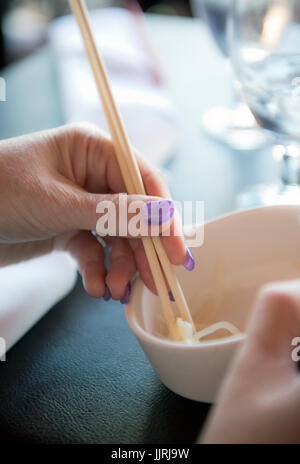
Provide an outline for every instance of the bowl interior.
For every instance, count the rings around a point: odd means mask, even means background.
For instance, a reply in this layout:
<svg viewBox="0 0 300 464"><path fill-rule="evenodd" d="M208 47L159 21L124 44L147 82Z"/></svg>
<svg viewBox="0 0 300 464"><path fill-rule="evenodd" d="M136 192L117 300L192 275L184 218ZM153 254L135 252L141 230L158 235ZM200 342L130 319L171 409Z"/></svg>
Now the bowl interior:
<svg viewBox="0 0 300 464"><path fill-rule="evenodd" d="M246 330L247 322L255 296L262 285L272 281L300 278L300 246L299 207L268 207L236 213L205 224L204 244L200 247L191 249L197 264L192 272L176 266L176 273L180 281L195 322L196 326L208 325L223 320L233 323L242 331ZM158 298L149 291L139 279L136 283L127 315L131 326L138 336L143 332L160 339L167 339L167 330ZM204 340L209 342L228 335L220 331Z"/></svg>

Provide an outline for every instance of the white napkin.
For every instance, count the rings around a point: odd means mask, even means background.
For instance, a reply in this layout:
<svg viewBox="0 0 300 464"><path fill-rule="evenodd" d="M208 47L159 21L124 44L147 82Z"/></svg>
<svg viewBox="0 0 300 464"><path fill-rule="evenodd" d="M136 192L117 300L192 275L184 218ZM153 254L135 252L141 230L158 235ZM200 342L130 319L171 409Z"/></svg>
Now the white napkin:
<svg viewBox="0 0 300 464"><path fill-rule="evenodd" d="M177 119L177 112L169 97L164 85L155 81L153 74L154 64L153 56L150 52L141 33L141 24L137 25L137 18L127 10L119 8L105 8L90 11L91 26L108 71L114 94L122 115L131 140L135 147L153 162L157 164L164 162L172 153L178 140ZM92 73L84 49L78 27L73 16L69 15L54 20L49 28L49 38L54 54L60 87L62 104L65 117L67 121L80 121L87 120L107 129L104 115Z"/></svg>
<svg viewBox="0 0 300 464"><path fill-rule="evenodd" d="M0 337L5 340L6 350L8 350L42 317L45 313L71 290L75 284L77 275L75 263L65 252L54 252L53 253L21 263L0 268Z"/></svg>

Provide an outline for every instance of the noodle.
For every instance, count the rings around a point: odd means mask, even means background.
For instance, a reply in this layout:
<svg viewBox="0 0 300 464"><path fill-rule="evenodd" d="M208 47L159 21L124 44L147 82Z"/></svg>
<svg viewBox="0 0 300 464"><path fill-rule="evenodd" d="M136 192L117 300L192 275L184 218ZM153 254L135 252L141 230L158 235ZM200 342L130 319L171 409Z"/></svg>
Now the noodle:
<svg viewBox="0 0 300 464"><path fill-rule="evenodd" d="M235 326L233 324L226 321L220 321L210 325L197 332L193 334L193 329L190 323L185 321L178 317L176 320L176 328L179 339L185 343L190 345L194 344L201 343L201 339L214 333L220 330L225 330L229 332L233 336L241 334L241 331Z"/></svg>
<svg viewBox="0 0 300 464"><path fill-rule="evenodd" d="M200 331L196 332L195 337L198 341L202 338L203 338L219 330L225 330L229 332L233 335L236 335L241 333L239 329L237 327L230 323L226 321L220 321L205 328Z"/></svg>

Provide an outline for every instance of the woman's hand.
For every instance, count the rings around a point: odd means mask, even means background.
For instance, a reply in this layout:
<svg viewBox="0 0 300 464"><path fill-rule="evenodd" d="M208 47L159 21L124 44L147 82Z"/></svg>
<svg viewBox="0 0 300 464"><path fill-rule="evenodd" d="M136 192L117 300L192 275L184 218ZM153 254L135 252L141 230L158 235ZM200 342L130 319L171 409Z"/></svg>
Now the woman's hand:
<svg viewBox="0 0 300 464"><path fill-rule="evenodd" d="M126 303L130 292L130 281L138 270L146 285L155 293L155 286L140 238L122 237L105 238L111 247L110 254L110 270L105 268L103 248L90 231L95 230L100 215L96 211L97 205L104 201L112 201L118 209L119 192L126 192L124 184L115 155L112 143L100 130L89 124L76 124L0 142L0 265L6 265L47 253L54 249L67 250L76 260L87 292L92 296L119 299ZM146 190L149 196L128 196L128 206L132 201L141 200L146 208L149 201L163 201L170 198L170 193L160 172L137 155L139 165ZM164 246L171 262L176 265L185 265L189 269L193 267L193 262L186 248L182 237L174 234L175 220L173 203L169 201L163 203L166 207L164 221L169 222L171 236L162 237Z"/></svg>
<svg viewBox="0 0 300 464"><path fill-rule="evenodd" d="M209 419L201 439L201 443L300 443L300 377L298 360L300 355L300 280L270 284L261 290L254 307L249 326L248 337L236 358L221 389L216 405Z"/></svg>

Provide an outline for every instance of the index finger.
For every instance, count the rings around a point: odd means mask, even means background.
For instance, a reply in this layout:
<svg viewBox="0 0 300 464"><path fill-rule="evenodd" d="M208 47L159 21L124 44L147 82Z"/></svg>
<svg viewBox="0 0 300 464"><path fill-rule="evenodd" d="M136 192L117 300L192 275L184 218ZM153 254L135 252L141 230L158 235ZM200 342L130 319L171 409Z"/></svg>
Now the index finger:
<svg viewBox="0 0 300 464"><path fill-rule="evenodd" d="M285 281L271 283L262 287L258 295L253 311L249 326L249 337L262 351L271 356L275 356L282 354L290 350L292 340L298 335L300 335L300 280Z"/></svg>
<svg viewBox="0 0 300 464"><path fill-rule="evenodd" d="M243 347L237 357L235 367L241 374L241 377L248 378L251 370L252 380L257 379L257 386L262 386L267 382L271 382L274 390L276 386L285 385L291 385L291 380L299 377L296 360L293 357L293 340L300 335L300 279L291 281L277 282L265 285L260 291L254 304L248 327L248 336Z"/></svg>

